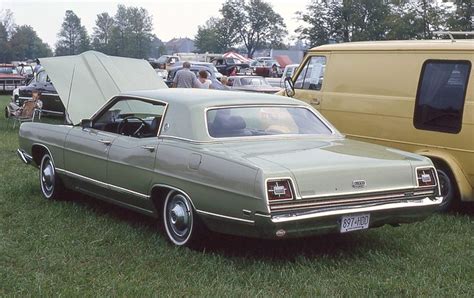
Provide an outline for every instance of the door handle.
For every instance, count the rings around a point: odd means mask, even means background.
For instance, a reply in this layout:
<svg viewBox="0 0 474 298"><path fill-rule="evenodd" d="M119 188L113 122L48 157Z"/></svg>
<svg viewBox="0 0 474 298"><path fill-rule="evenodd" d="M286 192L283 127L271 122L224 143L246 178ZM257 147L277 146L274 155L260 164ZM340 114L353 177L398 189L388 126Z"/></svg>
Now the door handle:
<svg viewBox="0 0 474 298"><path fill-rule="evenodd" d="M101 139L97 141L107 146L111 145L111 141L102 139Z"/></svg>
<svg viewBox="0 0 474 298"><path fill-rule="evenodd" d="M310 103L312 105L320 105L321 101L318 99L317 98L313 99Z"/></svg>
<svg viewBox="0 0 474 298"><path fill-rule="evenodd" d="M144 145L146 146L141 146L141 148L147 150L151 152L154 152L156 148L155 146L148 146Z"/></svg>

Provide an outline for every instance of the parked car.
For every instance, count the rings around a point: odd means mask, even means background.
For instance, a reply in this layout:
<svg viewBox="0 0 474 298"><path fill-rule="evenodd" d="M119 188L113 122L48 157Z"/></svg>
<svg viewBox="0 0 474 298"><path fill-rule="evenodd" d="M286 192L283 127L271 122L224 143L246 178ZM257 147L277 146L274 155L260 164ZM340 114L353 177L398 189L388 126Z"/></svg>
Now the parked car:
<svg viewBox="0 0 474 298"><path fill-rule="evenodd" d="M15 66L11 64L0 64L0 92L2 92L11 91L20 86L23 86L26 82L26 78L22 75L18 73Z"/></svg>
<svg viewBox="0 0 474 298"><path fill-rule="evenodd" d="M155 63L157 67L154 66L154 68L158 68L167 69L167 70L172 67L176 62L180 61L180 58L178 56L172 55L162 55L156 61L152 62Z"/></svg>
<svg viewBox="0 0 474 298"><path fill-rule="evenodd" d="M230 86L232 90L237 91L259 92L260 93L275 93L281 90L281 88L272 86L267 82L265 78L258 76L230 76L228 82L228 86Z"/></svg>
<svg viewBox="0 0 474 298"><path fill-rule="evenodd" d="M259 76L268 77L281 77L282 73L282 69L278 61L274 60L263 60L260 65L256 65L255 70L255 74Z"/></svg>
<svg viewBox="0 0 474 298"><path fill-rule="evenodd" d="M43 104L42 110L44 111L44 114L57 115L64 116L65 108L59 97L58 93L49 78L45 70L41 69L34 78L30 81L28 85L16 88L12 93L11 101L5 108L5 117L8 118L12 116L17 108L23 106L24 102L32 99L32 95L33 91L38 91L41 95L41 100Z"/></svg>
<svg viewBox="0 0 474 298"><path fill-rule="evenodd" d="M62 100L68 103L71 125L57 125L42 123L25 123L20 126L18 155L23 161L38 166L41 193L47 199L61 198L65 188L73 189L150 216L160 219L169 241L179 246L191 245L200 238L205 230L252 237L271 238L298 237L323 233L341 233L420 220L431 214L441 201L436 171L428 158L402 151L346 139L313 108L301 101L274 95L195 89L167 89L144 60L111 57L91 51L75 56L48 58L41 61L57 87ZM93 71L86 63L91 61L97 63ZM133 87L146 90L128 91Z"/></svg>
<svg viewBox="0 0 474 298"><path fill-rule="evenodd" d="M315 107L341 130L348 137L414 152L431 158L435 163L441 182L443 196L445 200L440 207L440 211L446 210L460 201L474 201L474 75L472 69L474 61L474 40L452 40L391 41L359 42L326 45L310 49L293 77L295 97L306 101Z"/></svg>
<svg viewBox="0 0 474 298"><path fill-rule="evenodd" d="M277 87L284 88L285 80L288 77L292 77L299 64L290 64L286 65L282 73L282 74L281 78L266 78L267 82L272 86Z"/></svg>
<svg viewBox="0 0 474 298"><path fill-rule="evenodd" d="M17 66L16 67L17 73L21 75L25 78L25 83L29 83L34 76L33 71L33 67L29 64L25 63L21 63Z"/></svg>
<svg viewBox="0 0 474 298"><path fill-rule="evenodd" d="M228 76L239 73L242 70L249 69L249 64L247 63L241 63L238 59L232 58L216 58L211 61L220 73L224 75Z"/></svg>

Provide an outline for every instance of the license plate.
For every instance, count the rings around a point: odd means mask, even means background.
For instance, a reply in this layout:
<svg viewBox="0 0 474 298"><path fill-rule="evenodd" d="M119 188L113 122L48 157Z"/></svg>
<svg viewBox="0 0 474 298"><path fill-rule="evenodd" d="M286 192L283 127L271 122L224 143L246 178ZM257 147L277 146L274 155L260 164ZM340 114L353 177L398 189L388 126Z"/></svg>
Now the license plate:
<svg viewBox="0 0 474 298"><path fill-rule="evenodd" d="M370 214L361 214L357 215L353 215L343 216L341 219L340 233L342 233L349 232L357 230L368 229L369 225L370 218Z"/></svg>

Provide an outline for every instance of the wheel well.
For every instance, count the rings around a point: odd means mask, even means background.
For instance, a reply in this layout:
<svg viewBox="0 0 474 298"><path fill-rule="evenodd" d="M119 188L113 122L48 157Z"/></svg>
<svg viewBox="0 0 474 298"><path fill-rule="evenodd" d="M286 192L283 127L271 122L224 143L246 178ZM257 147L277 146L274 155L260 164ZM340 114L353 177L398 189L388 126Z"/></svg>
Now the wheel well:
<svg viewBox="0 0 474 298"><path fill-rule="evenodd" d="M151 194L151 198L157 214L159 218L161 216L165 200L167 195L174 190L163 186L157 186L152 189Z"/></svg>
<svg viewBox="0 0 474 298"><path fill-rule="evenodd" d="M448 163L442 159L434 157L429 157L432 161L435 166L435 168L439 168L445 171L448 176L453 180L454 190L456 194L459 194L458 183L454 174Z"/></svg>
<svg viewBox="0 0 474 298"><path fill-rule="evenodd" d="M35 163L35 164L39 166L44 155L48 153L48 151L45 147L37 145L34 145L32 148L32 154L33 160Z"/></svg>

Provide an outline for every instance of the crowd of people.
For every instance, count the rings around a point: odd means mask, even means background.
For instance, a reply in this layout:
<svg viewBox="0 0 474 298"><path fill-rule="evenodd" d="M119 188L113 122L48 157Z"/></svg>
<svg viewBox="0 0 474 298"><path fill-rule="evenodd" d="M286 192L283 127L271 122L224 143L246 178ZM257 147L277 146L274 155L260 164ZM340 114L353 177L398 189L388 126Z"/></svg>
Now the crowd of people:
<svg viewBox="0 0 474 298"><path fill-rule="evenodd" d="M192 65L188 62L183 62L183 68L177 72L174 78L172 86L174 88L191 88L212 89L225 90L229 89L226 83L228 78L224 76L221 78L221 82L217 81L211 81L208 77L208 73L205 69L198 72L198 78L190 69Z"/></svg>

